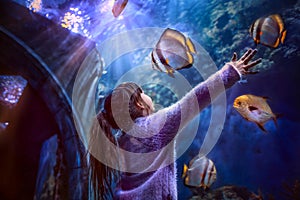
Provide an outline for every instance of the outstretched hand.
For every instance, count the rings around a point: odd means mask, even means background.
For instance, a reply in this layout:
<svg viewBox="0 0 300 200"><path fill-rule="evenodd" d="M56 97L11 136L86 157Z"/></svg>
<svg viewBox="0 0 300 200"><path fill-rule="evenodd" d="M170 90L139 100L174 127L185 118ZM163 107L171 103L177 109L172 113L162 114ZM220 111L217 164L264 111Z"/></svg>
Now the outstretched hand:
<svg viewBox="0 0 300 200"><path fill-rule="evenodd" d="M256 60L249 63L249 62L254 56L257 52L257 50L255 49L250 49L245 53L244 53L242 57L238 60L237 59L237 55L235 51L234 53L230 63L231 64L239 71L241 75L251 74L255 74L259 72L257 71L248 71L248 70L256 65L261 62L262 59L260 58Z"/></svg>

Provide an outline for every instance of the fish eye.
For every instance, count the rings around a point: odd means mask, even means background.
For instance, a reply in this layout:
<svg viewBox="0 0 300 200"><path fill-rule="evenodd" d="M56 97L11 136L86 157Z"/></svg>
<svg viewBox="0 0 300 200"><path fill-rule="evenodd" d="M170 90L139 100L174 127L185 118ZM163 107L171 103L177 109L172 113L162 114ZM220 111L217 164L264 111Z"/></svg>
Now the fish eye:
<svg viewBox="0 0 300 200"><path fill-rule="evenodd" d="M241 102L239 101L236 102L238 103L236 104L241 105Z"/></svg>

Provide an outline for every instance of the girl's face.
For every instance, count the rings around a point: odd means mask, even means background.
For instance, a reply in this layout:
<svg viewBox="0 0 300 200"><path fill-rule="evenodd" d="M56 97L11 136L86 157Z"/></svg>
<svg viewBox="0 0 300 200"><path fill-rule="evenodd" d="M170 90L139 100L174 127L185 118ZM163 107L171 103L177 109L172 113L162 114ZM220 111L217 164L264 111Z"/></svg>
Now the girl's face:
<svg viewBox="0 0 300 200"><path fill-rule="evenodd" d="M149 114L153 113L155 109L154 106L153 102L151 98L152 97L150 97L144 93L141 93L141 97L145 103L149 106L150 110L151 113Z"/></svg>

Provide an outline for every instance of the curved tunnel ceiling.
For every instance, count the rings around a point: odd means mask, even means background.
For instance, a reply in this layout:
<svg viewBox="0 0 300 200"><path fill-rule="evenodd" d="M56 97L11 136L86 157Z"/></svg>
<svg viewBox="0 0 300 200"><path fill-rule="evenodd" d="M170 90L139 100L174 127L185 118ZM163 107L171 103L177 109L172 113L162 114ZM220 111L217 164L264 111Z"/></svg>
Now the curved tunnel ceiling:
<svg viewBox="0 0 300 200"><path fill-rule="evenodd" d="M95 44L79 35L71 33L67 30L57 26L50 21L34 13L29 12L26 8L11 2L1 2L0 9L0 66L5 66L0 68L1 74L16 74L24 77L37 93L42 97L53 116L59 129L62 142L65 149L65 156L67 167L69 171L69 183L73 182L77 179L83 177L70 175L73 169L77 169L76 174L85 173L78 170L78 159L84 163L84 159L82 160L84 149L78 137L73 120L71 97L74 81L78 70L81 64L90 51L94 48ZM79 187L76 185L70 185L68 195L77 195L73 192ZM81 180L76 184L84 184ZM87 186L82 185L83 188Z"/></svg>

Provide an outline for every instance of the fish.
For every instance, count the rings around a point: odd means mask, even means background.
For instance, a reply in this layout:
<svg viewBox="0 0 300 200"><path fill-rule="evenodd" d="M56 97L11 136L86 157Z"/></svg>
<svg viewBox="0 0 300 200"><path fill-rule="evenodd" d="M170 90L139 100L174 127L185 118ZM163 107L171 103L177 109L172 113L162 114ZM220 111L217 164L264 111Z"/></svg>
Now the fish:
<svg viewBox="0 0 300 200"><path fill-rule="evenodd" d="M282 19L279 14L274 14L266 17L262 17L253 22L249 29L250 36L252 37L256 45L260 43L266 46L268 46L273 48L277 48L281 41L282 45L283 44L286 37L287 32L284 26L284 24Z"/></svg>
<svg viewBox="0 0 300 200"><path fill-rule="evenodd" d="M175 70L179 70L192 67L194 60L193 54L196 54L196 50L194 45L192 41L182 33L178 31L173 29L167 28L162 34L160 38L152 52L151 51L152 68L161 72L165 72L171 77L175 78L174 74ZM161 69L165 67L165 70Z"/></svg>
<svg viewBox="0 0 300 200"><path fill-rule="evenodd" d="M242 117L249 121L256 123L259 128L264 132L267 133L267 131L264 127L264 124L268 121L272 119L277 127L277 118L279 114L277 115L273 113L267 101L270 98L266 97L257 96L250 94L246 94L238 97L234 100L233 107L239 112Z"/></svg>
<svg viewBox="0 0 300 200"><path fill-rule="evenodd" d="M217 178L217 173L216 168L212 160L211 160L204 156L197 155L197 156L190 161L189 166L189 167L185 164L184 164L182 177L184 180L184 184L190 187L196 187L206 189L210 187L216 180Z"/></svg>
<svg viewBox="0 0 300 200"><path fill-rule="evenodd" d="M113 12L114 17L117 17L122 13L126 6L128 2L128 0L114 0L114 4L112 10L112 14Z"/></svg>

